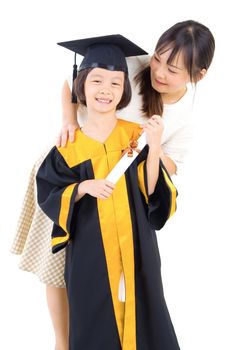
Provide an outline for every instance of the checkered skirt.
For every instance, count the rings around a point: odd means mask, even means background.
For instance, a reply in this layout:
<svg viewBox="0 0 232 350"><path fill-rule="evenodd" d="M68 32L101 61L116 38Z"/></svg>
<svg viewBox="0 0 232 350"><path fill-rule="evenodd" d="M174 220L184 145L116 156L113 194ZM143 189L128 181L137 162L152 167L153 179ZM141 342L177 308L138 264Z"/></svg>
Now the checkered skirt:
<svg viewBox="0 0 232 350"><path fill-rule="evenodd" d="M65 249L55 254L52 254L51 249L51 234L53 223L42 211L38 205L36 199L36 186L35 179L37 171L47 153L46 151L38 160L35 164L31 172L28 185L24 199L21 212L19 218L15 236L11 249L12 253L21 255L19 266L22 270L34 273L43 283L63 288L65 287L64 277Z"/></svg>

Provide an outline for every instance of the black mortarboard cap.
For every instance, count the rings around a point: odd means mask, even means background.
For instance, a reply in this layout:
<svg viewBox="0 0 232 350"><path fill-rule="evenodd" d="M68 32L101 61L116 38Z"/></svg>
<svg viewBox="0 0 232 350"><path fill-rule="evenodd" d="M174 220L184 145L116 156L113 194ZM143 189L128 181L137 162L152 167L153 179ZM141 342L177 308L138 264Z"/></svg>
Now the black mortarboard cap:
<svg viewBox="0 0 232 350"><path fill-rule="evenodd" d="M73 68L73 81L77 76L76 53L85 57L82 61L78 70L80 71L87 68L103 68L114 71L120 71L127 72L128 70L126 61L125 57L134 56L145 55L148 53L142 49L138 46L123 36L118 34L116 35L111 35L96 37L89 38L58 43L58 45L62 46L70 50L75 52L75 60ZM73 94L72 98L72 102L76 102Z"/></svg>

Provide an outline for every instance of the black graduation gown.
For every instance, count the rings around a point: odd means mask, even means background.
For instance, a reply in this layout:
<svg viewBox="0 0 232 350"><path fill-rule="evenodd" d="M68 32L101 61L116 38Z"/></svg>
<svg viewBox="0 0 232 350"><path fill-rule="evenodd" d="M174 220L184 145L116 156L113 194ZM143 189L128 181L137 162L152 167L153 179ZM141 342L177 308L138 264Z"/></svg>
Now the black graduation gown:
<svg viewBox="0 0 232 350"><path fill-rule="evenodd" d="M161 161L157 183L154 194L147 196L146 159L149 146L145 147L117 183L112 195L106 201L87 195L76 203L74 201L80 182L89 179L104 179L121 157L122 151L128 147L130 140L137 139L140 130L137 124L121 120L118 120L115 128L103 144L83 134L79 129L76 133L76 141L68 144L65 148L53 148L42 164L37 175L38 201L42 209L54 222L52 237L52 249L54 253L66 246L66 256L65 277L70 307L70 350L180 350L165 301L162 286L160 266L160 258L157 243L155 229L160 229L175 211L177 192ZM126 299L124 304L118 298L119 279L123 270L125 278Z"/></svg>

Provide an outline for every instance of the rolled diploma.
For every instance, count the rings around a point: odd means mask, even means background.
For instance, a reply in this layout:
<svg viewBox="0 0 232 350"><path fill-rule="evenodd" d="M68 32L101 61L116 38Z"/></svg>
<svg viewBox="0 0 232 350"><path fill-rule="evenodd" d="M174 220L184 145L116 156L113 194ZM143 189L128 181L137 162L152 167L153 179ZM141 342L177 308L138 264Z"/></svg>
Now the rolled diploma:
<svg viewBox="0 0 232 350"><path fill-rule="evenodd" d="M133 150L133 155L130 157L125 153L108 175L105 179L115 184L119 179L125 172L138 155L139 154L137 151ZM145 146L147 142L146 141L146 136L144 132L137 140L139 146L135 147L141 151Z"/></svg>

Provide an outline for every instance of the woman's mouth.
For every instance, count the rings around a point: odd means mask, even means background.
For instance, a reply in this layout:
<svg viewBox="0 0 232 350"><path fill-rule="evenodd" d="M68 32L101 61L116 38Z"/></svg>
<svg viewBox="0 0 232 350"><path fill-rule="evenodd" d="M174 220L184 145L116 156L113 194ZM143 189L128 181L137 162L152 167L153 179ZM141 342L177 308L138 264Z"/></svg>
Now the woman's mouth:
<svg viewBox="0 0 232 350"><path fill-rule="evenodd" d="M167 85L167 84L155 78L155 82L160 85Z"/></svg>

